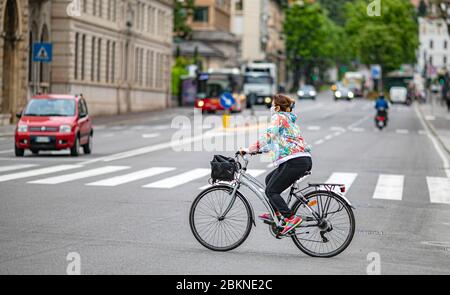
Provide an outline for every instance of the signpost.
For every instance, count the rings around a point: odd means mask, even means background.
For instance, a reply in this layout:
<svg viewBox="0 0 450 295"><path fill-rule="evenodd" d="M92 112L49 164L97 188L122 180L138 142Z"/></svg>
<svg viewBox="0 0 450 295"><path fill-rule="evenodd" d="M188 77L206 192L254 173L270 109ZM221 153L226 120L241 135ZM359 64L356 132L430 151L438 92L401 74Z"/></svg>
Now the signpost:
<svg viewBox="0 0 450 295"><path fill-rule="evenodd" d="M380 93L383 89L382 88L382 70L380 65L371 65L371 75L373 80L379 80L378 86Z"/></svg>
<svg viewBox="0 0 450 295"><path fill-rule="evenodd" d="M230 113L230 109L236 102L231 93L229 92L225 92L221 94L219 98L220 100L219 102L221 106L225 109L225 111L223 115L223 126L224 128L228 128L229 124Z"/></svg>
<svg viewBox="0 0 450 295"><path fill-rule="evenodd" d="M33 62L46 62L48 63L52 61L53 51L53 44L51 43L34 43L33 46Z"/></svg>

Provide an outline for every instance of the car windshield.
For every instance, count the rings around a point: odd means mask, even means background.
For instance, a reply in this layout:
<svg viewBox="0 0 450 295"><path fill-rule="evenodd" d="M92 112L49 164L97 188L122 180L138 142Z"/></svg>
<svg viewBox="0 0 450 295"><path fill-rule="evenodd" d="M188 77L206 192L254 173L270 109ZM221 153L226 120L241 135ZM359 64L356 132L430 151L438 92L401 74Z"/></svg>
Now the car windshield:
<svg viewBox="0 0 450 295"><path fill-rule="evenodd" d="M244 83L249 84L272 84L272 80L270 76L245 76L245 80Z"/></svg>
<svg viewBox="0 0 450 295"><path fill-rule="evenodd" d="M302 87L301 90L306 92L315 91L314 87L310 85L306 85Z"/></svg>
<svg viewBox="0 0 450 295"><path fill-rule="evenodd" d="M68 99L32 99L28 104L23 115L28 116L75 116L75 101Z"/></svg>

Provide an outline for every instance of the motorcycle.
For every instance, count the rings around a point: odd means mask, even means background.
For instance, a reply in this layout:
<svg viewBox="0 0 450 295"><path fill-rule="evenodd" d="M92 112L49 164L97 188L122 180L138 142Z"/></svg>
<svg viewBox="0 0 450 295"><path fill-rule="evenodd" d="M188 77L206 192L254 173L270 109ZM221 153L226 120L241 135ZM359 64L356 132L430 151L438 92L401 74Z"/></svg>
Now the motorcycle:
<svg viewBox="0 0 450 295"><path fill-rule="evenodd" d="M387 123L387 111L383 108L381 108L377 110L377 114L375 118L375 121L376 127L380 129L381 130L386 127Z"/></svg>

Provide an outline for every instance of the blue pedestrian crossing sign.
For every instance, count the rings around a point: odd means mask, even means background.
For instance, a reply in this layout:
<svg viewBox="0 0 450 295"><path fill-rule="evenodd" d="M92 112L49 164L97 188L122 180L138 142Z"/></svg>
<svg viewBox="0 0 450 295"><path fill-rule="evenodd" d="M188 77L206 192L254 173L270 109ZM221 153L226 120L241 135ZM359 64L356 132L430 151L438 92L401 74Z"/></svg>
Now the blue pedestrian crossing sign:
<svg viewBox="0 0 450 295"><path fill-rule="evenodd" d="M235 100L230 92L225 92L221 95L220 96L220 104L224 109L228 109L232 107L235 103Z"/></svg>
<svg viewBox="0 0 450 295"><path fill-rule="evenodd" d="M36 62L51 62L52 60L52 50L53 48L52 43L34 43L33 46L33 61Z"/></svg>

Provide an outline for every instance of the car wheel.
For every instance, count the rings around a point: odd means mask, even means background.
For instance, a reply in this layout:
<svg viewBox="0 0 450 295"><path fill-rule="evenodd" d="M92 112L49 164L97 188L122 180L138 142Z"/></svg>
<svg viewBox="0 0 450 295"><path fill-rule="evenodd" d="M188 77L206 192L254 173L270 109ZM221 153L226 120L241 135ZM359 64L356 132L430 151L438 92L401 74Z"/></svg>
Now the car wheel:
<svg viewBox="0 0 450 295"><path fill-rule="evenodd" d="M15 147L15 156L18 157L23 157L24 155L25 150L17 147L16 145Z"/></svg>
<svg viewBox="0 0 450 295"><path fill-rule="evenodd" d="M79 142L79 138L77 135L75 138L75 141L73 145L70 149L70 152L71 156L78 156L79 154L80 143Z"/></svg>
<svg viewBox="0 0 450 295"><path fill-rule="evenodd" d="M38 155L39 154L39 150L35 149L31 149L32 154L34 155Z"/></svg>
<svg viewBox="0 0 450 295"><path fill-rule="evenodd" d="M83 144L83 150L84 154L90 154L92 153L93 141L93 137L94 136L90 135L88 141L84 146Z"/></svg>

